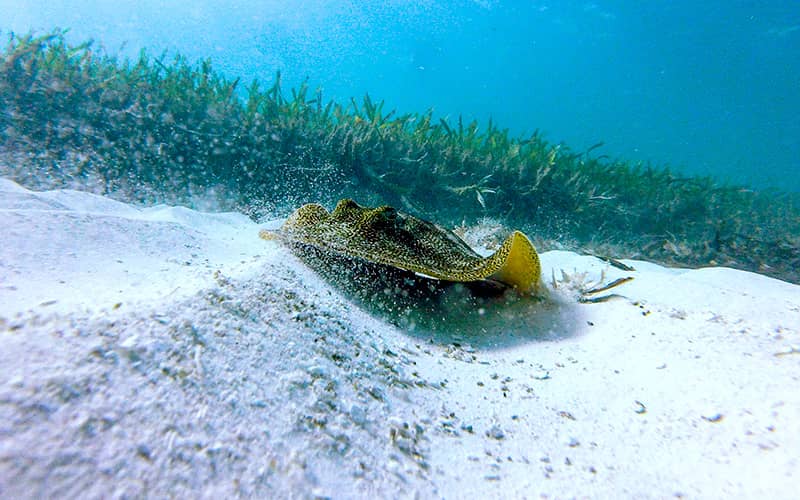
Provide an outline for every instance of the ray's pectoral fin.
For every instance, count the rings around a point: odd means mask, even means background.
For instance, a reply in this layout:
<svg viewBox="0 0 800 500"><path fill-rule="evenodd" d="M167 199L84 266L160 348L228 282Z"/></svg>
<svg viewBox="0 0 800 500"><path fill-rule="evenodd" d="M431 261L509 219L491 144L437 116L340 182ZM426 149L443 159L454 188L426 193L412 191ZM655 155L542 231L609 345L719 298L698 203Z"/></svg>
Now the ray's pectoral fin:
<svg viewBox="0 0 800 500"><path fill-rule="evenodd" d="M278 239L291 244L296 243L313 247L323 253L328 253L382 265L434 279L452 282L470 283L490 281L512 287L524 295L539 295L542 291L540 262L534 246L522 232L514 231L493 255L483 258L453 233L428 222L406 214L402 214L387 206L374 208L362 207L351 200L341 200L331 214L320 204L307 204L295 210L278 231L262 230L259 237L268 240Z"/></svg>
<svg viewBox="0 0 800 500"><path fill-rule="evenodd" d="M516 231L505 240L502 249L489 259L499 259L500 269L490 275L489 278L509 285L515 288L518 292L526 294L537 294L540 290L541 267L538 255L533 245L527 237L520 231Z"/></svg>

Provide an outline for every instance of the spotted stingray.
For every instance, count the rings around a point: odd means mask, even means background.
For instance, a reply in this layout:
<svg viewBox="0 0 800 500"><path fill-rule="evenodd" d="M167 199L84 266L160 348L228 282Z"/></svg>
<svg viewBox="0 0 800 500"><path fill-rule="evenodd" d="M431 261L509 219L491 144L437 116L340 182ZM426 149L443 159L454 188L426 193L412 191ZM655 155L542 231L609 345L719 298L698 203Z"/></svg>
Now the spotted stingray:
<svg viewBox="0 0 800 500"><path fill-rule="evenodd" d="M514 231L496 252L486 258L479 255L454 233L430 222L399 212L388 205L375 208L363 207L348 198L340 201L331 213L320 204L308 204L297 209L277 231L262 230L259 235L265 239L277 239L290 244L310 245L323 252L389 266L437 280L459 282L495 281L516 289L520 294L535 294L542 290L540 261L534 246L522 232Z"/></svg>

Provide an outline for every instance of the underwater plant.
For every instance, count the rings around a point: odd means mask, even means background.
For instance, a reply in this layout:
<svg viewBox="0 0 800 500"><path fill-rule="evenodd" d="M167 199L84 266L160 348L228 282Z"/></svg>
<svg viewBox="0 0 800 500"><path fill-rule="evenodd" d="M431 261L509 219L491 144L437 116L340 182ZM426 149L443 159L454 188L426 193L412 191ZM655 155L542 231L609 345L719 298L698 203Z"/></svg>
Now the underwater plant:
<svg viewBox="0 0 800 500"><path fill-rule="evenodd" d="M538 132L518 138L491 122L485 125L436 119L432 112L398 115L367 96L344 104L324 100L320 91L312 92L306 82L286 95L278 72L268 88L255 81L246 87L214 71L209 60L193 63L178 55L153 57L142 51L137 61L119 60L95 49L91 42L71 46L59 30L41 36L10 34L0 60L0 173L32 188L80 187L129 201L196 204L212 197L215 208L240 210L255 218L313 201L330 204L341 198L353 198L368 204L389 204L412 214L455 226L492 216L533 236L539 249L562 248L689 266L720 265L759 272L800 284L800 195L719 184L710 177L686 177L665 168L594 155L600 144L579 153L545 140Z"/></svg>

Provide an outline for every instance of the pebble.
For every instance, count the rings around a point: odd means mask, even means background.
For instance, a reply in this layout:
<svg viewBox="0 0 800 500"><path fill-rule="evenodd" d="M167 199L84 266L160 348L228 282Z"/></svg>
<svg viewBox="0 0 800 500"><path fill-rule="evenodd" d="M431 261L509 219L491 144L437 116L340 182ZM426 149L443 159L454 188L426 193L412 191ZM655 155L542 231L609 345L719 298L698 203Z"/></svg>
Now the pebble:
<svg viewBox="0 0 800 500"><path fill-rule="evenodd" d="M350 414L352 421L358 425L363 426L366 422L366 412L361 406L357 405L353 405L350 410Z"/></svg>
<svg viewBox="0 0 800 500"><path fill-rule="evenodd" d="M150 447L145 444L139 444L137 447L137 455L138 455L148 461L152 460L152 452L150 448Z"/></svg>
<svg viewBox="0 0 800 500"><path fill-rule="evenodd" d="M500 440L504 439L505 435L503 431L498 424L494 424L490 429L485 432L487 436L493 439Z"/></svg>
<svg viewBox="0 0 800 500"><path fill-rule="evenodd" d="M120 347L124 348L125 349L132 349L136 347L138 340L138 335L133 335L129 337L128 337L120 343Z"/></svg>

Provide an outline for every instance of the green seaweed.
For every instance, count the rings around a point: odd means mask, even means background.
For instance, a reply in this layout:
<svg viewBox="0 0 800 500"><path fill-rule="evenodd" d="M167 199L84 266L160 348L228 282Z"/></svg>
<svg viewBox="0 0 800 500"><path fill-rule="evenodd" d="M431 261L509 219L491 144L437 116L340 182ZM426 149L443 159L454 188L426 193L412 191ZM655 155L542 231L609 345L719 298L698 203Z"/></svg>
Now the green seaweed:
<svg viewBox="0 0 800 500"><path fill-rule="evenodd" d="M354 198L368 204L390 204L415 215L453 226L491 216L534 236L540 249L559 247L688 266L727 265L800 283L800 200L797 194L720 184L710 177L686 177L664 168L596 155L600 144L580 152L546 141L539 132L517 138L491 121L485 125L436 118L432 112L398 115L367 95L346 105L324 100L320 91L312 91L307 82L285 95L278 72L268 87L254 81L246 87L215 72L209 60L193 63L180 56L140 54L137 60L119 60L95 49L93 43L67 44L64 30L43 35L10 35L0 57L0 172L32 188L80 187L129 201L187 203L212 196L217 208L240 210L255 218L277 211L287 212L306 202L332 203L339 198Z"/></svg>

